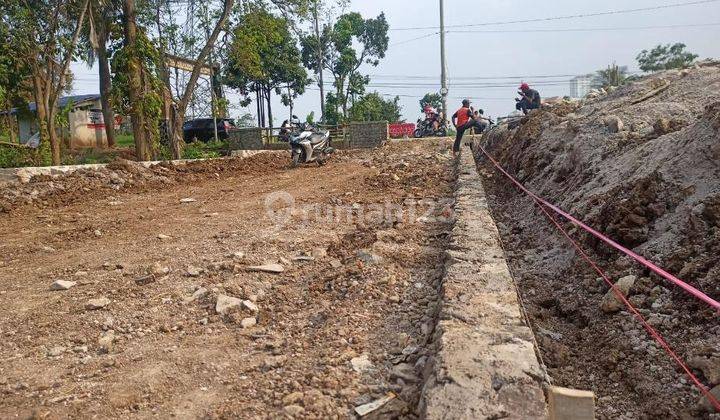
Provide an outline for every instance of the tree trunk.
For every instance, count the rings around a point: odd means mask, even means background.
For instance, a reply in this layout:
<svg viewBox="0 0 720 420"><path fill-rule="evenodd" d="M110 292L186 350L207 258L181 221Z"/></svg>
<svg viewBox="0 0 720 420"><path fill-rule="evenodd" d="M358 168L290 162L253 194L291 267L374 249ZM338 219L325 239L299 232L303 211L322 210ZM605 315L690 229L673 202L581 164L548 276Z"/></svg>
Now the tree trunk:
<svg viewBox="0 0 720 420"><path fill-rule="evenodd" d="M47 124L47 110L44 91L42 87L44 82L40 76L36 74L33 78L34 92L36 107L37 121L38 121L40 136L40 144L38 149L42 149L46 146L42 142L50 142L50 137ZM44 164L44 162L38 162L38 164Z"/></svg>
<svg viewBox="0 0 720 420"><path fill-rule="evenodd" d="M107 47L107 40L108 36L106 27L104 22L103 27L100 32L99 37L98 59L101 103L107 141L108 147L115 147L114 111L110 102L111 78Z"/></svg>
<svg viewBox="0 0 720 420"><path fill-rule="evenodd" d="M47 124L52 154L52 164L56 166L61 164L61 154L60 139L59 139L55 123L55 119L56 113L51 109L47 114L48 120Z"/></svg>
<svg viewBox="0 0 720 420"><path fill-rule="evenodd" d="M150 154L148 148L148 140L145 134L145 127L146 119L140 103L143 99L142 94L142 74L141 63L133 49L137 41L136 11L134 0L124 0L123 7L123 21L125 37L125 47L130 48L133 52L130 57L127 71L129 78L129 99L132 106L130 113L131 115L137 160L141 161L148 160Z"/></svg>
<svg viewBox="0 0 720 420"><path fill-rule="evenodd" d="M267 99L268 115L268 128L272 129L273 127L272 107L271 106L271 89L268 87L266 91L267 92L266 101Z"/></svg>

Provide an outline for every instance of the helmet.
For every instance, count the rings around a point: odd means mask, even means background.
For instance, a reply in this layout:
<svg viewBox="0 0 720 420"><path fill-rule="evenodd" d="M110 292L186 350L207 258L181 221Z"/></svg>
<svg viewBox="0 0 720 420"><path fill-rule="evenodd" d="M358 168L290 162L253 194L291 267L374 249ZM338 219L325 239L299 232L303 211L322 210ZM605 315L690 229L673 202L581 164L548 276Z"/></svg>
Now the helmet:
<svg viewBox="0 0 720 420"><path fill-rule="evenodd" d="M465 99L462 101L462 105L465 107L469 107L471 102L470 101L469 99Z"/></svg>
<svg viewBox="0 0 720 420"><path fill-rule="evenodd" d="M522 83L520 86L520 90L525 91L530 89L529 85L526 83Z"/></svg>

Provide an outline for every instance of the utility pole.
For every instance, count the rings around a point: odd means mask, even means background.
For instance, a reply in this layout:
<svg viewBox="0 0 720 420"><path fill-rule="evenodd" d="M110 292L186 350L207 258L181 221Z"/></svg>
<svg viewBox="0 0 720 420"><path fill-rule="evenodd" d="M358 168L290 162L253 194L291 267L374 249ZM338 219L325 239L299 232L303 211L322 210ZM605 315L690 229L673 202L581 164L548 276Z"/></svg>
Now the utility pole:
<svg viewBox="0 0 720 420"><path fill-rule="evenodd" d="M441 62L441 83L442 109L446 120L448 116L447 99L448 92L447 81L447 66L446 62L445 39L444 7L444 0L439 0L440 12L440 40Z"/></svg>
<svg viewBox="0 0 720 420"><path fill-rule="evenodd" d="M323 77L323 55L324 55L320 32L318 10L318 0L315 0L313 9L314 25L315 32L317 43L318 67L318 81L320 92L321 114L320 122L324 122L325 114L325 99Z"/></svg>

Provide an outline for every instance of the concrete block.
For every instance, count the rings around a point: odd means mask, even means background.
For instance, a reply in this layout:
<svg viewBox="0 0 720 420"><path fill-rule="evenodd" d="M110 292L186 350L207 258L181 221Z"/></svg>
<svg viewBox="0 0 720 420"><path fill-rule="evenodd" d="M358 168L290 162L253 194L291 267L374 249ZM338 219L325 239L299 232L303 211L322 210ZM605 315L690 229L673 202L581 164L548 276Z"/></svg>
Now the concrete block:
<svg viewBox="0 0 720 420"><path fill-rule="evenodd" d="M593 391L585 391L559 387L548 387L549 420L595 420L595 399Z"/></svg>

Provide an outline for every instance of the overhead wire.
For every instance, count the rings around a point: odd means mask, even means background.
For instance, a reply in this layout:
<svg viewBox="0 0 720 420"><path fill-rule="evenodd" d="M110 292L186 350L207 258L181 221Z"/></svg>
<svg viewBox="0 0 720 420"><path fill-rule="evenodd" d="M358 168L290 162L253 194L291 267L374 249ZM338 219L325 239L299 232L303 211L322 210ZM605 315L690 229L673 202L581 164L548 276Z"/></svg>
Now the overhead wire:
<svg viewBox="0 0 720 420"><path fill-rule="evenodd" d="M620 14L634 13L646 11L653 11L680 7L713 3L720 1L720 0L695 0L697 1L675 3L669 4L639 8L615 10L600 12L578 14L540 18L503 21L496 21L468 24L445 25L446 29L487 26L524 23L541 22L581 18L602 16ZM395 31L422 30L429 30L440 29L440 26L424 26L422 27L409 27L391 28L388 30Z"/></svg>

